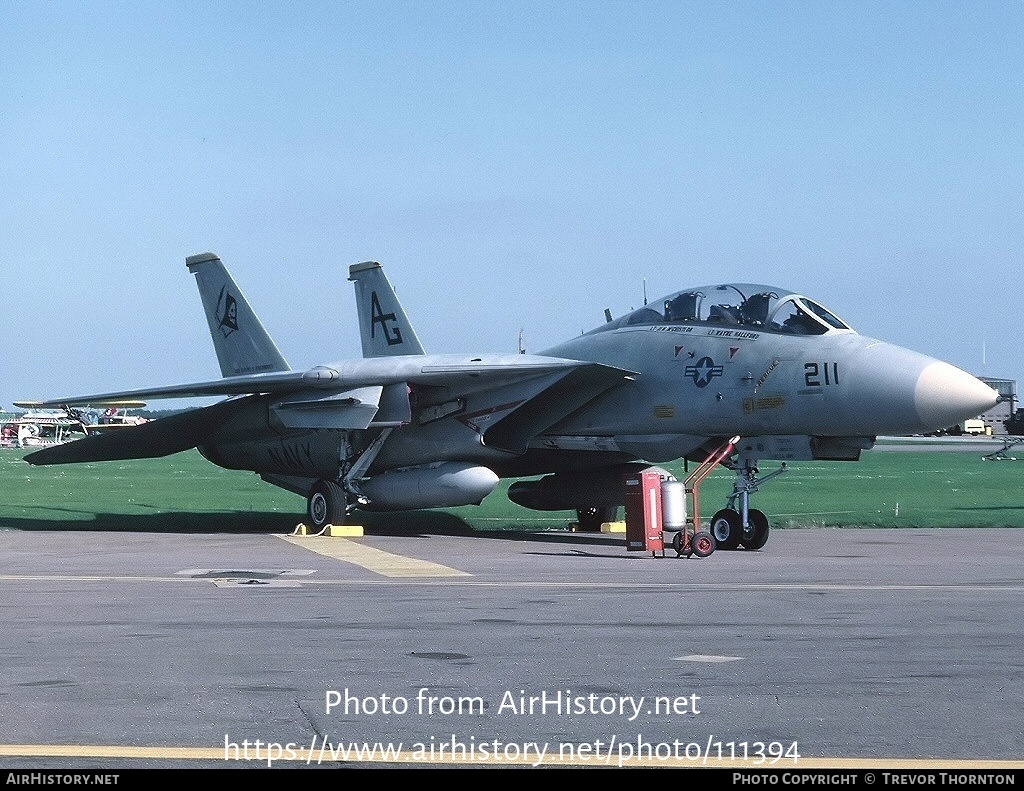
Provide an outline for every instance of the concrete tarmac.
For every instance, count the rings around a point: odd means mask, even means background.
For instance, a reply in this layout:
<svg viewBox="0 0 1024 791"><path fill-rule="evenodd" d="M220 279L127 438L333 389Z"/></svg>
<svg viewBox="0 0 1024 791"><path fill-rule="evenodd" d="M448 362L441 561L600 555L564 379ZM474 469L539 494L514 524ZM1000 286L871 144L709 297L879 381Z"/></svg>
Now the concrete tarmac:
<svg viewBox="0 0 1024 791"><path fill-rule="evenodd" d="M719 551L704 559L626 551L623 536L566 533L376 534L358 538L300 538L263 532L218 534L48 531L0 531L0 617L3 667L0 766L7 768L490 766L696 766L760 768L943 768L990 772L1024 767L1023 531L991 529L794 529L774 531L762 551Z"/></svg>

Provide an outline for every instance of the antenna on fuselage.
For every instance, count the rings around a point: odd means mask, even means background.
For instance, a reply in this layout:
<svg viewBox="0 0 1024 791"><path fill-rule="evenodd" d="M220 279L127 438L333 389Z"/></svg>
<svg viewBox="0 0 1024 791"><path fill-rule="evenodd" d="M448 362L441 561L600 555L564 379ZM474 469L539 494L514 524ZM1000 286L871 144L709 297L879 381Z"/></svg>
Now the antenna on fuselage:
<svg viewBox="0 0 1024 791"><path fill-rule="evenodd" d="M604 314L606 323L611 323L613 319L612 314L609 308L604 308Z"/></svg>
<svg viewBox="0 0 1024 791"><path fill-rule="evenodd" d="M648 303L647 292L647 287L646 276L643 280L643 304L645 307Z"/></svg>
<svg viewBox="0 0 1024 791"><path fill-rule="evenodd" d="M521 327L519 335L519 354L526 354L526 351L524 343L524 332Z"/></svg>

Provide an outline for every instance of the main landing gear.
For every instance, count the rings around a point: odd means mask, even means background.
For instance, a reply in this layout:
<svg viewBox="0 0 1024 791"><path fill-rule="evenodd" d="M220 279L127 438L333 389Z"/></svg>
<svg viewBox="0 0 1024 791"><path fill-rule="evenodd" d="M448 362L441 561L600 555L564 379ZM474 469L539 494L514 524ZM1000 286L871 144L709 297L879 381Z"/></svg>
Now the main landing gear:
<svg viewBox="0 0 1024 791"><path fill-rule="evenodd" d="M321 479L315 482L307 495L307 513L312 529L319 533L329 526L344 524L349 513L358 506L367 504L367 499L361 495L358 484L360 477L364 475L394 429L389 427L382 430L373 442L361 453L349 455L347 450L341 454L344 460L343 473L337 480Z"/></svg>
<svg viewBox="0 0 1024 791"><path fill-rule="evenodd" d="M766 482L788 470L784 462L778 470L758 478L757 460L742 455L733 468L736 472L733 493L729 496L727 507L718 511L712 518L709 529L717 543L717 548L723 550L734 550L740 547L750 550L757 550L762 548L768 540L770 528L768 519L764 513L759 510L749 508L749 496Z"/></svg>
<svg viewBox="0 0 1024 791"><path fill-rule="evenodd" d="M308 496L307 511L311 527L318 532L323 530L329 525L340 525L344 523L347 511L348 498L344 489L340 484L329 480L319 480L314 485Z"/></svg>
<svg viewBox="0 0 1024 791"><path fill-rule="evenodd" d="M577 509L577 523L581 532L600 532L603 523L616 521L618 513L618 507L613 506L611 507L593 507L582 509Z"/></svg>

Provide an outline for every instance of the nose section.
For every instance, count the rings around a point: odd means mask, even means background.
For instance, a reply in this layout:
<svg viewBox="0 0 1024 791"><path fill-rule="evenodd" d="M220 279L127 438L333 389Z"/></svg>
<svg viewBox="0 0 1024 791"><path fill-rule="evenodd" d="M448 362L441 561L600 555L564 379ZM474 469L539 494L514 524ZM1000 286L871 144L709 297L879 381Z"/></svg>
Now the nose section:
<svg viewBox="0 0 1024 791"><path fill-rule="evenodd" d="M934 430L952 426L966 419L976 417L994 406L999 398L995 390L968 373L947 363L936 360L925 366L917 378L914 395L915 408L925 430Z"/></svg>
<svg viewBox="0 0 1024 791"><path fill-rule="evenodd" d="M998 403L998 393L970 374L947 363L905 348L870 339L849 339L862 344L847 356L845 369L840 368L841 382L846 388L841 400L826 403L830 408L827 418L834 422L846 416L850 435L912 435L949 428L966 419L977 417ZM841 391L843 387L833 387L832 391Z"/></svg>

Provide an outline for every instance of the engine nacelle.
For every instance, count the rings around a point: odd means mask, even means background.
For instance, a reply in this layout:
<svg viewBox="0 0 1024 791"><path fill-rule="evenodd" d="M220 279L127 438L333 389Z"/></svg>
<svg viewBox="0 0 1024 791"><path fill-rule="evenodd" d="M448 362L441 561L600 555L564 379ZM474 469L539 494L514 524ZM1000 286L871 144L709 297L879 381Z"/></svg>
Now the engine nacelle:
<svg viewBox="0 0 1024 791"><path fill-rule="evenodd" d="M211 462L228 469L252 470L263 474L300 476L312 479L334 479L340 474L345 441L344 432L323 430L298 433L284 437L272 437L264 440L207 442L197 446L200 453Z"/></svg>
<svg viewBox="0 0 1024 791"><path fill-rule="evenodd" d="M625 504L625 476L651 467L643 464L625 464L616 466L576 472L564 472L552 474L535 481L518 481L509 487L508 496L511 501L523 507L542 511L573 510L596 507L603 508L617 507Z"/></svg>
<svg viewBox="0 0 1024 791"><path fill-rule="evenodd" d="M499 477L487 467L460 462L440 462L432 464L393 470L376 475L359 483L359 490L369 499L369 503L360 507L364 509L381 511L460 506L480 503L497 485Z"/></svg>

